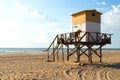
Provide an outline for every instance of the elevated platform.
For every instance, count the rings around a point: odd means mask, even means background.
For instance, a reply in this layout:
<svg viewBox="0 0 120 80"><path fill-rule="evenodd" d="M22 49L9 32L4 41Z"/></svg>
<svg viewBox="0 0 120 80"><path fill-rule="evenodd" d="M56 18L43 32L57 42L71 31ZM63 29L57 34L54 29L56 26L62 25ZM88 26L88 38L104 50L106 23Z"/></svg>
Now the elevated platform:
<svg viewBox="0 0 120 80"><path fill-rule="evenodd" d="M50 56L52 56L52 61L55 61L56 59L54 58L57 58L57 61L58 59L59 61L58 56L59 57L58 53L59 55L59 51L62 47L62 52L63 56L62 58L64 61L64 56L63 47L64 45L67 49L67 60L69 60L69 57L73 54L77 54L77 62L80 62L80 56L84 55L83 54L87 56L88 58L88 60L91 64L92 62L92 54L94 53L100 58L100 62L102 62L102 47L107 44L111 44L111 36L112 34L101 33L93 32L86 32L76 31L78 32L73 32L60 34L56 35L56 36L50 45L47 50L48 52L47 60L49 61L50 60ZM94 49L93 50L93 46L96 46L97 44L98 48ZM72 50L70 47L70 45L73 45L74 47ZM88 48L84 50L83 47L87 47ZM57 57L55 57L56 55Z"/></svg>
<svg viewBox="0 0 120 80"><path fill-rule="evenodd" d="M62 44L60 43L67 44L72 44L76 43L79 44L77 43L82 44L92 44L96 45L103 44L111 44L111 36L112 34L101 33L91 32L80 32L78 35L77 32L72 32L70 33L58 34L57 37L58 44Z"/></svg>

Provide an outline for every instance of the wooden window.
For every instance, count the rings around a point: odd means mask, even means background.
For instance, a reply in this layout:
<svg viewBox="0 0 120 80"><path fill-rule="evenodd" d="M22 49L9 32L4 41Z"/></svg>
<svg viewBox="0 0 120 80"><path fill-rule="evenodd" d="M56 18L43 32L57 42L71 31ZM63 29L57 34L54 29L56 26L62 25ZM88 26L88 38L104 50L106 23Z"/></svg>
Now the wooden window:
<svg viewBox="0 0 120 80"><path fill-rule="evenodd" d="M95 13L92 13L92 16L95 16Z"/></svg>

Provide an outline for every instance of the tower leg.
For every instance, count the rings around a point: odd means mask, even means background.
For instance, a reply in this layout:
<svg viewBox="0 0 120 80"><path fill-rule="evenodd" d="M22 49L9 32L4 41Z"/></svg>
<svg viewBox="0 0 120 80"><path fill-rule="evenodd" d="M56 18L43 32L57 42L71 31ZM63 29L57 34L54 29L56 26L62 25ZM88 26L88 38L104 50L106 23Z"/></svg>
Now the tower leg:
<svg viewBox="0 0 120 80"><path fill-rule="evenodd" d="M54 49L55 51L54 46L54 42L53 44L53 62L55 62L55 52Z"/></svg>
<svg viewBox="0 0 120 80"><path fill-rule="evenodd" d="M63 44L62 46L62 61L64 61L64 55L63 48Z"/></svg>
<svg viewBox="0 0 120 80"><path fill-rule="evenodd" d="M47 54L48 56L47 57L47 61L49 61L49 51Z"/></svg>
<svg viewBox="0 0 120 80"><path fill-rule="evenodd" d="M89 46L88 49L88 60L92 65L92 55L91 50L91 46Z"/></svg>
<svg viewBox="0 0 120 80"><path fill-rule="evenodd" d="M55 62L55 54L53 50L53 62Z"/></svg>
<svg viewBox="0 0 120 80"><path fill-rule="evenodd" d="M59 48L57 51L57 61L59 61Z"/></svg>
<svg viewBox="0 0 120 80"><path fill-rule="evenodd" d="M102 63L102 46L100 44L100 63Z"/></svg>
<svg viewBox="0 0 120 80"><path fill-rule="evenodd" d="M80 62L80 50L78 45L77 50L77 62Z"/></svg>
<svg viewBox="0 0 120 80"><path fill-rule="evenodd" d="M68 57L69 53L69 45L67 45L67 61L69 61L69 55Z"/></svg>

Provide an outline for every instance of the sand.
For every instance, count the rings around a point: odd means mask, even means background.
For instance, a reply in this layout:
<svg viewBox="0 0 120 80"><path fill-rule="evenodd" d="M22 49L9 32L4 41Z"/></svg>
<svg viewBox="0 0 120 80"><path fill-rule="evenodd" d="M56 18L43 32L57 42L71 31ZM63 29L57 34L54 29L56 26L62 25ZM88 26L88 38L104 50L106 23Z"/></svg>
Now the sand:
<svg viewBox="0 0 120 80"><path fill-rule="evenodd" d="M0 80L120 80L120 52L104 52L103 55L103 63L99 63L99 58L95 56L93 57L96 57L92 60L94 61L92 65L88 64L87 62L87 58L83 56L81 59L81 62L85 65L83 66L79 66L77 62L76 64L74 61L75 57L71 57L70 61L66 61L62 62L63 61L51 62L46 62L46 54L27 53L23 54L25 53L20 54L22 53L11 54L13 53L7 54L0 54Z"/></svg>

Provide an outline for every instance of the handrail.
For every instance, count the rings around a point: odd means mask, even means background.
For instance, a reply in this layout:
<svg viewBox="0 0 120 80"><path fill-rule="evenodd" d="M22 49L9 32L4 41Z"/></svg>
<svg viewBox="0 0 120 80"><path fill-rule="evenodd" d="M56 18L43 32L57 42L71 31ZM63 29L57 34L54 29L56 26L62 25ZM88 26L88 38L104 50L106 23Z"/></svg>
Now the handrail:
<svg viewBox="0 0 120 80"><path fill-rule="evenodd" d="M103 34L112 35L114 34L105 33L95 32L86 32L88 33L92 33ZM75 33L77 31L72 32L62 33L62 34L66 34ZM86 31L81 31L81 33L85 33ZM57 34L60 35L61 35L61 34Z"/></svg>
<svg viewBox="0 0 120 80"><path fill-rule="evenodd" d="M46 51L48 51L56 39L57 39L58 35L56 35L56 36L50 45L47 49Z"/></svg>
<svg viewBox="0 0 120 80"><path fill-rule="evenodd" d="M60 37L62 35L64 40L65 39L65 42L67 38L70 38L71 40L74 39L76 43L76 39L77 39L77 42L81 42L83 38L86 36L88 36L88 41L87 42L91 42L92 41L92 42L101 42L101 40L105 40L106 39L106 40L109 38L111 39L111 35L113 35L113 34L108 34L108 33L98 33L98 32L84 32L84 31L80 32L79 36L76 37L76 36L72 36L72 38L71 38L71 34L75 34L75 32L71 32L71 33L58 34L58 37ZM66 35L68 35L66 36ZM81 34L82 34L82 35ZM81 35L81 36L80 35ZM94 37L95 36L95 37ZM89 41L90 40L90 41Z"/></svg>

